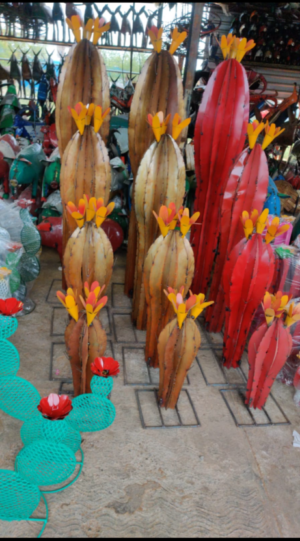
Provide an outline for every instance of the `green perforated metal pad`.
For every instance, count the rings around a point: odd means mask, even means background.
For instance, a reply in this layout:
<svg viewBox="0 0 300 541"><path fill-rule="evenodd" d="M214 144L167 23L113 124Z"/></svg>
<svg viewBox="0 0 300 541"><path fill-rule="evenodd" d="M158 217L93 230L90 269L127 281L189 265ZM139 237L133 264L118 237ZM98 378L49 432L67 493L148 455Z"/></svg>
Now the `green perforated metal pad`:
<svg viewBox="0 0 300 541"><path fill-rule="evenodd" d="M7 470L0 470L0 519L8 521L19 520L24 520L28 519L38 506L41 497L41 493L37 485L29 482L23 478L16 472Z"/></svg>
<svg viewBox="0 0 300 541"><path fill-rule="evenodd" d="M100 395L88 394L83 394L73 399L72 403L73 408L66 419L73 427L81 432L88 432L99 431L105 429L111 425L115 418L115 407L108 399Z"/></svg>
<svg viewBox="0 0 300 541"><path fill-rule="evenodd" d="M34 256L39 250L41 245L41 238L40 234L36 228L31 224L32 225L26 225L22 228L20 236L21 236L21 241L23 245L24 249L28 255Z"/></svg>
<svg viewBox="0 0 300 541"><path fill-rule="evenodd" d="M0 339L0 377L13 376L17 374L20 364L20 360L18 351L13 344L4 339Z"/></svg>
<svg viewBox="0 0 300 541"><path fill-rule="evenodd" d="M65 445L48 441L39 440L23 448L16 458L15 468L18 473L27 480L41 486L55 485L66 481L74 472L77 464L75 455L70 448Z"/></svg>
<svg viewBox="0 0 300 541"><path fill-rule="evenodd" d="M40 272L40 264L38 259L34 256L25 253L21 256L19 264L18 269L21 279L25 282L29 282L37 278Z"/></svg>
<svg viewBox="0 0 300 541"><path fill-rule="evenodd" d="M31 216L28 210L29 209L21 209L19 214L20 218L23 222L24 224L31 225L33 224Z"/></svg>
<svg viewBox="0 0 300 541"><path fill-rule="evenodd" d="M30 418L34 415L36 415L38 405L40 401L40 396L38 392L32 384L22 378L15 376L9 376L11 377L0 378L0 408L8 414L22 421L24 421Z"/></svg>
<svg viewBox="0 0 300 541"><path fill-rule="evenodd" d="M71 426L64 420L60 420L52 421L44 418L40 415L38 415L29 420L24 423L21 429L21 438L25 446L28 445L37 440L45 440L57 443L61 443L67 446L75 453L80 448L81 438L80 432Z"/></svg>
<svg viewBox="0 0 300 541"><path fill-rule="evenodd" d="M9 337L14 334L17 329L18 325L18 320L14 317L0 315L0 339L4 339Z"/></svg>
<svg viewBox="0 0 300 541"><path fill-rule="evenodd" d="M113 378L111 377L106 378L97 376L93 376L92 380L91 381L91 389L93 394L96 394L105 396L105 397L109 395L112 390L113 386Z"/></svg>

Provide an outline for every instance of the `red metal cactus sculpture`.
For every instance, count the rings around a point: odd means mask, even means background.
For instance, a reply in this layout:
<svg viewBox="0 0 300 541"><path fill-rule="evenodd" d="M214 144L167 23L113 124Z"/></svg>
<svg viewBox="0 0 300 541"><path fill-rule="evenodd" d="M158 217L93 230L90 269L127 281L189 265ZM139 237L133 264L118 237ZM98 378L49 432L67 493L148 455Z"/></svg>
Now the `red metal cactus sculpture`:
<svg viewBox="0 0 300 541"><path fill-rule="evenodd" d="M163 292L168 286L177 290L183 284L184 290L182 295L186 295L192 282L194 270L194 260L193 251L186 237L187 232L198 217L197 213L190 218L188 209L177 214L174 207L171 203L168 209L162 206L157 220L162 234L156 240L149 249L145 262L144 284L147 307L147 331L146 338L145 359L151 366L158 367L157 344L159 334L168 322L172 319L173 313L172 307L165 296ZM175 229L178 217L180 221L180 231Z"/></svg>
<svg viewBox="0 0 300 541"><path fill-rule="evenodd" d="M259 216L256 210L252 211L251 215L247 212L242 213L242 222L244 227L245 237L232 250L224 268L223 277L223 285L225 296L225 304L226 308L223 353L224 365L228 368L238 366L245 347L247 337L253 317L272 281L275 264L274 253L269 243L277 236L286 231L288 226L279 226L279 218L274 218L271 224L267 224L267 232L265 238L261 237L268 219L268 208Z"/></svg>
<svg viewBox="0 0 300 541"><path fill-rule="evenodd" d="M246 52L255 46L253 40L247 43L246 39L240 40L230 35L226 38L222 36L221 48L225 59L215 70L206 86L198 114L195 129L195 165L197 181L197 186L195 202L195 210L200 212L202 226L192 229L191 243L193 247L195 256L195 274L193 282L193 290L206 292L211 273L220 231L220 224L221 208L224 190L231 168L244 146L249 115L249 90L246 72L240 62Z"/></svg>
<svg viewBox="0 0 300 541"><path fill-rule="evenodd" d="M139 76L132 102L129 119L129 128L128 132L130 161L134 178L136 178L139 166L144 155L154 140L153 130L147 122L147 115L160 110L166 118L169 114L173 117L177 111L181 118L185 118L185 111L182 80L177 62L173 55L179 45L186 36L186 32L173 34L170 50L162 50L162 37L163 29L158 29L153 26L147 31L155 50L145 63ZM125 282L125 292L128 296L133 291L136 259L137 229L134 204L133 204L130 219L128 249ZM172 134L171 124L167 129L167 133ZM178 145L185 134L181 134L178 139ZM135 189L133 185L133 202Z"/></svg>
<svg viewBox="0 0 300 541"><path fill-rule="evenodd" d="M159 396L160 404L166 408L174 409L177 403L179 395L187 373L195 358L198 350L201 344L201 337L199 329L197 325L194 321L200 314L211 302L206 303L203 294L195 295L190 291L191 295L187 301L183 300L184 285L179 292L170 288L165 293L167 297L173 306L177 317L167 324L160 334L158 342L158 349L160 376L159 391Z"/></svg>
<svg viewBox="0 0 300 541"><path fill-rule="evenodd" d="M159 234L159 228L153 212L158 212L161 205L169 205L172 201L176 209L182 205L185 189L185 165L179 148L176 141L182 130L190 123L190 119L180 122L179 114L175 115L172 124L172 136L166 133L169 116L164 120L163 113L159 112L153 117L148 114L148 120L152 127L156 140L145 153L140 164L135 182L135 210L138 230L135 275L132 317L138 329L146 329L146 304L143 280L144 263L148 250Z"/></svg>
<svg viewBox="0 0 300 541"><path fill-rule="evenodd" d="M206 311L206 320L208 324L208 330L212 332L221 332L224 323L225 313L224 295L221 280L225 262L232 249L243 237L243 231L240 221L240 216L243 210L250 212L254 207L260 215L267 194L269 179L268 165L264 150L272 140L284 131L274 127L274 135L270 137L270 127L266 124L255 121L248 125L249 148L245 149L238 157L232 169L224 189L224 195L222 203L219 246L217 251L213 277L210 292L210 299L215 301L214 305ZM265 135L262 145L256 143L257 138L264 128Z"/></svg>
<svg viewBox="0 0 300 541"><path fill-rule="evenodd" d="M279 292L275 295L271 295L267 292L264 297L263 307L265 312L266 321L253 333L249 342L248 351L249 369L246 398L246 403L251 407L260 409L264 406L272 386L277 375L284 365L292 350L292 337L290 331L290 326L300 319L300 304L295 306L292 302L288 308L289 296Z"/></svg>
<svg viewBox="0 0 300 541"><path fill-rule="evenodd" d="M65 307L72 318L68 326L65 331L65 342L71 365L73 379L74 391L75 396L82 394L91 392L90 384L93 374L91 369L91 365L96 357L100 357L104 355L107 343L106 333L97 317L101 309L107 302L107 297L100 298L102 292L105 286L100 287L98 282L94 282L89 289L88 283L84 283L84 288L86 301L82 298L80 299L85 311L79 312L76 298L73 290L69 288L66 295L57 291L57 297Z"/></svg>

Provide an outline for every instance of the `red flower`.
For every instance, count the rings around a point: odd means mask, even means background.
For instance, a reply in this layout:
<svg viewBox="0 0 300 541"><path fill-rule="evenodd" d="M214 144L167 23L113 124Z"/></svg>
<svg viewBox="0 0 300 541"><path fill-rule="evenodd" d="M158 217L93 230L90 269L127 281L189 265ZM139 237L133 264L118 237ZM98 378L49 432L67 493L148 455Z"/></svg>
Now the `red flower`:
<svg viewBox="0 0 300 541"><path fill-rule="evenodd" d="M91 365L91 369L94 374L98 376L106 377L110 376L114 376L118 374L120 370L119 369L119 362L114 359L111 357L97 357Z"/></svg>
<svg viewBox="0 0 300 541"><path fill-rule="evenodd" d="M52 393L47 397L42 398L38 406L38 410L42 413L43 416L49 419L54 420L62 419L67 416L72 409L72 403L67 395L59 395Z"/></svg>
<svg viewBox="0 0 300 541"><path fill-rule="evenodd" d="M1 299L0 300L0 314L7 316L11 316L21 311L23 307L23 303L12 297L5 300Z"/></svg>

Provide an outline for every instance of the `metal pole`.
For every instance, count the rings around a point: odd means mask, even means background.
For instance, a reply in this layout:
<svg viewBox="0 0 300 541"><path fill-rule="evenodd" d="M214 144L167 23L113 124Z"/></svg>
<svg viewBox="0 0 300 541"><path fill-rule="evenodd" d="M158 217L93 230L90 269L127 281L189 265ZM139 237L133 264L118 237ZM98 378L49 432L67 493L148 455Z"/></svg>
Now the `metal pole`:
<svg viewBox="0 0 300 541"><path fill-rule="evenodd" d="M199 41L202 20L204 3L196 2L198 3L193 3L192 13L191 24L188 41L187 52L184 77L185 99L186 114L189 115L191 97L192 95L195 74L197 62Z"/></svg>
<svg viewBox="0 0 300 541"><path fill-rule="evenodd" d="M133 27L135 12L135 3L133 3L132 18L132 29L131 36L130 49L131 47L130 54L130 80L132 76L132 72L133 54Z"/></svg>

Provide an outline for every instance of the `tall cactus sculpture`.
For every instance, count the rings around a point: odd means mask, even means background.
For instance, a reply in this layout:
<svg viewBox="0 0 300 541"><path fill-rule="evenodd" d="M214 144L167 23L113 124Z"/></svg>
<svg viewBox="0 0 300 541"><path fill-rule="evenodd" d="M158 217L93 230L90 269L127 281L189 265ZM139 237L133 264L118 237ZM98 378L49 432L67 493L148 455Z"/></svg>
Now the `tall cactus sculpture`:
<svg viewBox="0 0 300 541"><path fill-rule="evenodd" d="M288 358L291 352L293 343L290 328L291 325L300 320L300 304L295 306L293 302L288 305L290 297L279 292L275 295L271 295L267 292L264 297L263 306L265 313L266 322L260 325L251 337L248 348L249 370L247 385L246 402L250 407L261 409L264 406L273 384L276 377Z"/></svg>
<svg viewBox="0 0 300 541"><path fill-rule="evenodd" d="M161 110L164 117L178 113L180 118L185 118L182 78L176 61L173 56L177 48L186 36L186 32L179 34L176 28L172 35L173 40L169 51L162 50L162 35L163 29L158 29L153 26L148 32L154 48L154 51L145 63L139 76L132 102L129 118L129 128L128 132L130 161L134 179L137 175L139 166L144 155L154 140L153 128L147 123L147 115ZM137 233L137 228L134 203L135 189L133 184L133 203L130 218L128 249L125 282L125 292L128 296L133 291L136 259ZM171 134L172 130L171 125L167 127L166 133ZM176 140L179 146L182 135Z"/></svg>
<svg viewBox="0 0 300 541"><path fill-rule="evenodd" d="M232 249L243 237L243 230L240 220L240 216L243 210L250 212L254 208L261 214L267 193L269 180L267 160L264 150L270 142L284 130L274 128L274 135L270 139L269 132L272 126L255 121L248 125L249 148L243 150L236 160L224 189L224 195L222 205L219 246L217 251L209 299L215 301L214 305L206 311L206 320L208 324L208 330L212 332L221 332L223 326L225 315L224 295L221 280L225 262ZM256 143L257 138L264 128L266 132L262 145Z"/></svg>
<svg viewBox="0 0 300 541"><path fill-rule="evenodd" d="M159 367L160 371L159 393L159 398L160 404L166 408L174 409L177 403L179 395L187 373L195 358L201 343L201 337L199 329L197 325L194 321L200 314L211 302L206 303L203 294L195 295L192 294L187 301L183 301L183 296L184 286L182 286L179 293L170 288L165 293L167 297L172 304L177 315L177 317L167 324L160 334L158 344Z"/></svg>
<svg viewBox="0 0 300 541"><path fill-rule="evenodd" d="M175 115L172 124L172 136L166 133L169 117L164 120L163 113L159 112L154 117L148 115L149 122L152 127L156 140L145 153L139 167L135 182L135 210L138 230L135 275L132 317L138 329L146 329L146 305L143 280L144 263L148 250L157 237L159 228L152 210L158 212L161 205L168 205L172 201L178 209L182 203L185 191L185 165L179 148L175 140L179 137L182 130L190 123L190 119L181 122L179 115Z"/></svg>
<svg viewBox="0 0 300 541"><path fill-rule="evenodd" d="M169 208L162 206L157 219L161 234L149 249L145 262L144 279L144 284L147 307L147 331L146 338L145 359L152 367L158 367L157 342L161 331L172 318L173 313L172 308L162 291L168 287L178 289L182 284L184 289L182 294L186 295L192 282L194 271L194 258L192 249L186 235L192 225L198 217L198 212L190 218L188 209L182 210L177 214L174 204L170 203ZM178 219L180 220L180 230L174 230Z"/></svg>
<svg viewBox="0 0 300 541"><path fill-rule="evenodd" d="M84 287L84 283L87 282L89 286L96 281L108 285L112 276L113 262L113 250L110 241L101 226L106 217L113 211L114 203L110 203L106 208L102 199L90 198L84 195L84 199L80 200L78 208L70 201L68 205L68 210L73 220L77 222L78 227L69 239L66 248L63 258L64 269L67 285L74 290L80 306L79 296L83 294Z"/></svg>
<svg viewBox="0 0 300 541"><path fill-rule="evenodd" d="M267 222L269 209L265 209L259 217L257 210L253 210L250 216L248 212L243 212L242 220L245 236L232 250L224 268L223 277L223 286L225 294L225 303L226 309L223 354L224 365L228 368L232 367L236 368L239 364L246 344L247 337L254 315L271 283L273 278L275 263L274 253L269 243L277 236L286 231L289 226L279 226L279 218L274 218L271 224ZM267 223L267 232L264 238L262 236Z"/></svg>
<svg viewBox="0 0 300 541"><path fill-rule="evenodd" d="M81 103L77 103L74 109L68 108L77 125L78 130L69 142L63 154L60 182L60 188L63 207L64 224L63 239L63 251L64 251L68 240L75 228L75 224L67 210L68 201L72 201L77 207L83 194L87 194L91 197L100 198L104 199L104 204L107 204L109 197L111 182L111 171L108 153L104 143L98 132L108 115L109 109L102 113L102 108L93 104L86 106ZM94 114L94 126L91 125L91 119Z"/></svg>
<svg viewBox="0 0 300 541"><path fill-rule="evenodd" d="M74 107L78 102L99 104L103 110L107 110L110 105L109 82L104 62L99 49L95 46L101 34L110 27L106 25L99 29L99 17L94 22L91 18L85 26L83 30L83 39L81 39L81 29L83 24L79 17L75 15L66 20L74 33L77 43L72 46L64 63L60 77L58 88L56 106L56 129L60 154L62 158L68 143L76 131L76 126L72 118L68 115L67 108L69 106ZM109 132L109 114L105 119L101 128L101 136L106 143ZM89 40L93 30L94 31L93 44Z"/></svg>
<svg viewBox="0 0 300 541"><path fill-rule="evenodd" d="M195 166L197 181L197 188L194 209L200 212L202 225L192 229L191 241L195 256L195 276L193 282L193 290L206 292L208 287L212 269L220 231L220 217L224 188L234 161L241 152L244 146L249 115L249 90L246 72L240 63L245 53L255 45L252 39L248 44L246 39L238 39L230 34L227 39L222 35L221 47L225 60L215 69L206 86L196 121L195 132Z"/></svg>
<svg viewBox="0 0 300 541"><path fill-rule="evenodd" d="M85 311L80 313L77 304L75 294L72 288L68 288L66 296L62 292L57 292L57 296L68 311L72 318L65 332L65 342L70 361L72 371L74 391L74 396L91 392L90 384L93 375L91 365L96 357L101 357L105 352L107 341L106 334L100 322L96 317L102 308L107 302L107 296L100 297L105 286L100 287L98 282L92 283L91 288L86 281L84 287L86 302L81 296L81 302L84 307Z"/></svg>

